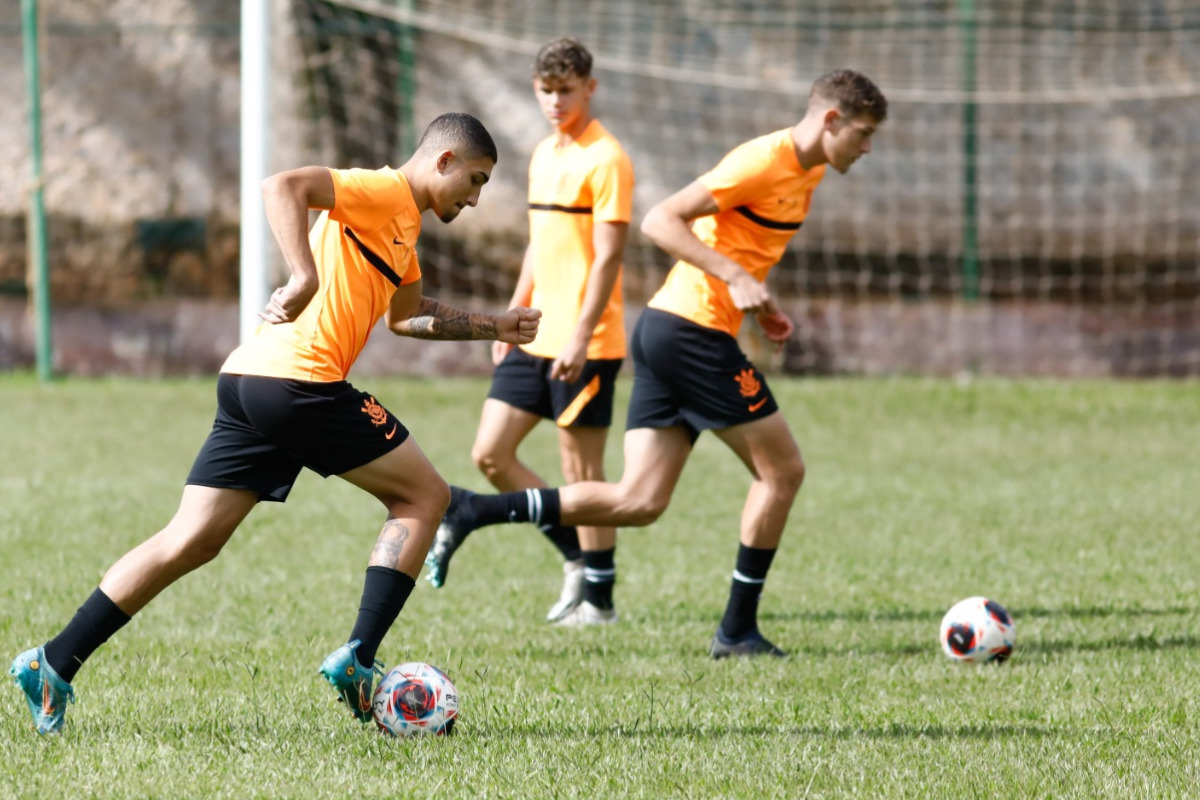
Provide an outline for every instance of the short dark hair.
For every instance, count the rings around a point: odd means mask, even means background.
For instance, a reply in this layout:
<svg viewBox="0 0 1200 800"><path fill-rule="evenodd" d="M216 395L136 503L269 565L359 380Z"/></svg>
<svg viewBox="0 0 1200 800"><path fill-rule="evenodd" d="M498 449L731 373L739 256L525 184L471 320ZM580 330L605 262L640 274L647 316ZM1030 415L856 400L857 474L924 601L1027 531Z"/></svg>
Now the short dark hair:
<svg viewBox="0 0 1200 800"><path fill-rule="evenodd" d="M871 80L861 73L850 69L837 69L819 77L813 84L810 94L810 100L821 100L836 106L847 117L869 116L880 123L886 120L888 108L887 100L881 91Z"/></svg>
<svg viewBox="0 0 1200 800"><path fill-rule="evenodd" d="M546 43L539 51L536 57L533 72L534 77L546 80L560 80L572 74L585 79L590 77L593 63L593 56L582 43L573 37L562 37Z"/></svg>
<svg viewBox="0 0 1200 800"><path fill-rule="evenodd" d="M497 148L491 135L478 119L466 113L446 113L435 118L426 128L417 145L417 151L434 151L439 152L449 149L468 159L487 157L494 163L498 160Z"/></svg>

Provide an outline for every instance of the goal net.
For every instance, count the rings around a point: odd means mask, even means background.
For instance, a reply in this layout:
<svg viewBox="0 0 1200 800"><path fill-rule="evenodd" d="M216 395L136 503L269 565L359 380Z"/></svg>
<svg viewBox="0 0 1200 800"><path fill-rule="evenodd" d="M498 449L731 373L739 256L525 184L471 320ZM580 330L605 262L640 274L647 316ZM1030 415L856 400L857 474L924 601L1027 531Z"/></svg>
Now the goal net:
<svg viewBox="0 0 1200 800"><path fill-rule="evenodd" d="M796 373L965 373L1082 376L1200 374L1200 44L1200 5L1188 0L621 0L572 4L561 0L290 0L286 19L276 21L274 165L398 166L427 122L440 113L457 109L481 117L498 142L501 160L478 208L450 226L428 222L419 249L430 291L491 307L508 301L526 241L525 177L530 153L549 130L531 94L531 64L539 46L558 35L576 35L596 57L594 111L630 153L636 171L635 219L625 257L627 303L634 314L662 282L670 260L636 231L647 208L712 167L733 145L798 121L814 77L844 65L871 75L889 98L891 112L870 153L846 177L831 172L817 192L809 218L771 277L771 287L797 323L795 338L777 355L747 330L746 345L765 365Z"/></svg>

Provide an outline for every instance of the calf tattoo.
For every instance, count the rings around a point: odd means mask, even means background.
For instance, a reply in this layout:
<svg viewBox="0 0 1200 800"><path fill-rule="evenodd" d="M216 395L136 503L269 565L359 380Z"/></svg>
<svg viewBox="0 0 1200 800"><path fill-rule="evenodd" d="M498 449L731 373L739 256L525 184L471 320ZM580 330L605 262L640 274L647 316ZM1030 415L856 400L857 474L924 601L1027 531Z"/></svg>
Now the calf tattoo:
<svg viewBox="0 0 1200 800"><path fill-rule="evenodd" d="M396 518L389 518L384 525L371 554L370 561L370 566L381 566L397 570L402 551L411 534L408 528Z"/></svg>

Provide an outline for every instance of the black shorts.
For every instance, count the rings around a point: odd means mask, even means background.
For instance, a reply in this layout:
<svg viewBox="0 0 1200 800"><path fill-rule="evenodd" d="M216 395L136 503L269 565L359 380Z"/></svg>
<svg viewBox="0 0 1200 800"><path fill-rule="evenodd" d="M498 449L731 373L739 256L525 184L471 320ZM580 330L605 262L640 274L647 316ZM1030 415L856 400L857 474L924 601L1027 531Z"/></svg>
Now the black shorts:
<svg viewBox="0 0 1200 800"><path fill-rule="evenodd" d="M307 467L325 477L344 473L366 464L396 448L407 439L410 432L373 397L344 382L318 383L259 376L220 374L217 385L218 406L212 431L198 454L186 483L217 488L245 489L257 492L262 500L284 502L302 467Z"/></svg>
<svg viewBox="0 0 1200 800"><path fill-rule="evenodd" d="M776 412L778 407L764 377L741 350L735 338L724 332L701 326L679 316L648 307L641 314L633 332L632 349L634 378L627 418L627 429L684 426L694 442L701 431L727 428L766 417Z"/></svg>
<svg viewBox="0 0 1200 800"><path fill-rule="evenodd" d="M599 359L586 361L580 379L570 383L549 378L553 359L534 356L515 346L495 370L488 397L502 401L514 407L556 422L560 427L607 427L611 426L616 377L623 359Z"/></svg>

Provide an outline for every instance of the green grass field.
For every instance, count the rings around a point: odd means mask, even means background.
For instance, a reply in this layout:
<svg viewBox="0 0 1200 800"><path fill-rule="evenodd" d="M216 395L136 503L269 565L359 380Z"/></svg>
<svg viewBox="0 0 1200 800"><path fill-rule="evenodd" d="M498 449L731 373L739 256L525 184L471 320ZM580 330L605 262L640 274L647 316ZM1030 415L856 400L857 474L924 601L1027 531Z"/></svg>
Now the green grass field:
<svg viewBox="0 0 1200 800"><path fill-rule="evenodd" d="M216 561L169 589L93 657L74 682L79 696L62 737L38 738L15 687L0 689L0 797L299 797L1196 798L1200 744L1200 492L1196 488L1200 395L1196 383L1043 382L891 380L776 380L772 384L805 452L809 473L761 602L763 632L794 655L784 661L712 662L704 655L725 601L747 475L713 436L702 437L668 513L650 529L622 532L618 548L620 625L601 630L561 631L540 622L560 589L557 555L532 527L510 526L478 534L457 556L445 590L421 582L379 654L389 664L422 659L448 669L462 694L462 721L456 737L396 742L357 726L315 673L322 656L343 642L355 617L365 562L383 517L374 500L341 482L304 474L287 504L257 509ZM43 388L27 375L0 377L0 653L6 660L59 631L114 559L165 523L214 410L212 381L67 381ZM468 454L485 381L361 380L404 421L448 480L482 489ZM936 645L939 618L954 601L973 594L991 595L1009 607L1018 625L1017 655L1004 667L971 668L949 662ZM524 455L555 482L558 476L553 434L537 430ZM621 471L616 440L608 462L612 477Z"/></svg>

